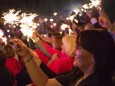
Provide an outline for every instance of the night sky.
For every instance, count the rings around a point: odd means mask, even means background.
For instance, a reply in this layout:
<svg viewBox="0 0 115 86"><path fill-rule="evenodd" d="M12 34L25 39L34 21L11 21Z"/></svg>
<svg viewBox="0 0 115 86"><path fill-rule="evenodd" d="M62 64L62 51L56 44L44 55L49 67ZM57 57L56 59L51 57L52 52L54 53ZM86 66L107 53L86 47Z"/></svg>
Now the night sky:
<svg viewBox="0 0 115 86"><path fill-rule="evenodd" d="M33 12L45 15L46 16L51 16L53 12L65 13L76 8L77 8L80 3L83 4L88 1L90 0L0 0L0 16L3 12L4 11L8 11L10 9L15 8L17 10L22 10L24 12ZM104 7L106 12L109 16L112 22L113 21L115 20L115 0L103 0L102 3Z"/></svg>

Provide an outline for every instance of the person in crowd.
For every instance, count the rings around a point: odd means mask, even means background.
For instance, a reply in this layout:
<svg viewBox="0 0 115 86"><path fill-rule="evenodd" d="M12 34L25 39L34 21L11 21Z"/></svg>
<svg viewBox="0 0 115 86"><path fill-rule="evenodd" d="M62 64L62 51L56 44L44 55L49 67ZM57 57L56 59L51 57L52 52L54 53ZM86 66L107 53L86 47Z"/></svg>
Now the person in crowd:
<svg viewBox="0 0 115 86"><path fill-rule="evenodd" d="M52 39L52 45L53 49L62 50L61 46L62 44L62 40L63 36L62 35L58 33L54 33L52 36L51 41Z"/></svg>
<svg viewBox="0 0 115 86"><path fill-rule="evenodd" d="M98 11L94 8L92 9L87 9L86 12L87 17L88 15L89 21L88 23L90 23L95 27L93 28L100 29L101 27L99 24L98 19L99 15Z"/></svg>
<svg viewBox="0 0 115 86"><path fill-rule="evenodd" d="M36 86L112 86L112 84L111 79L115 68L114 57L115 45L114 41L111 36L107 31L103 30L87 30L82 32L78 35L76 45L77 43L76 50L76 58L74 62L74 65L77 64L76 70L73 71L64 75L61 75L57 77L50 79L48 79L48 78L43 72L36 64L33 59L34 56L32 56L27 47L27 46L20 41L18 40L13 41L18 44L19 47L15 49L18 54L22 56L25 61L25 64L32 79ZM41 64L40 62L39 64Z"/></svg>
<svg viewBox="0 0 115 86"><path fill-rule="evenodd" d="M73 65L74 56L74 52L76 44L75 43L76 39L75 41L76 37L74 36L70 36L69 35L65 36L62 40L62 44L63 42L62 47L62 51L58 51L50 47L45 45L45 46L47 50L49 54L50 52L51 57L49 58L45 56L45 58L42 54L41 58L39 54L38 53L39 56L46 65L48 65L48 66L54 73L59 74L66 72L72 69L73 68L72 63ZM35 39L38 37L34 36L34 40ZM37 43L40 41L38 40L35 42ZM67 62L66 63L66 64L63 63ZM39 44L40 46L40 43ZM65 66L62 66L63 65Z"/></svg>
<svg viewBox="0 0 115 86"><path fill-rule="evenodd" d="M85 30L90 30L88 29L92 30L95 29L93 25L91 23L87 23L84 29Z"/></svg>
<svg viewBox="0 0 115 86"><path fill-rule="evenodd" d="M99 6L97 9L100 16L99 19L99 24L100 24L102 29L106 30L110 33L114 40L115 40L115 32L114 34L115 28L110 21L109 17L108 16L105 12L102 6ZM101 9L100 10L100 8L101 8Z"/></svg>
<svg viewBox="0 0 115 86"><path fill-rule="evenodd" d="M59 34L58 33L56 33L52 35L51 40L52 41L52 44L51 44L52 46L49 45L48 43L44 42L44 40L40 38L41 40L39 40L39 42L37 46L38 46L38 49L36 49L36 51L40 58L42 59L43 62L44 62L46 65L51 58L51 57L53 55L53 53L58 52L58 50L60 51L61 50L61 45L62 45L62 35ZM36 35L34 35L34 39L38 37ZM43 41L42 40L43 40Z"/></svg>
<svg viewBox="0 0 115 86"><path fill-rule="evenodd" d="M15 60L15 52L12 46L10 45L4 45L3 47L3 51L6 57L6 66L13 74L15 78L17 74L21 71L21 67L18 61L17 60L16 58Z"/></svg>
<svg viewBox="0 0 115 86"><path fill-rule="evenodd" d="M0 49L1 51L4 44L3 40L4 39L0 38Z"/></svg>
<svg viewBox="0 0 115 86"><path fill-rule="evenodd" d="M14 84L15 80L13 75L11 71L5 66L6 62L6 59L4 54L3 51L0 51L0 86L14 86Z"/></svg>

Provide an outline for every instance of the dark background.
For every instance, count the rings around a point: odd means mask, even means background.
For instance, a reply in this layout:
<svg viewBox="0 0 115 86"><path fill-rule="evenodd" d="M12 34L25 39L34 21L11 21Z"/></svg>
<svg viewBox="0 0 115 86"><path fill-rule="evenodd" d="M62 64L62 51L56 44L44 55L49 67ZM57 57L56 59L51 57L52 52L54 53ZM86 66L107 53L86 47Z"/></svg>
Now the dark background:
<svg viewBox="0 0 115 86"><path fill-rule="evenodd" d="M22 10L24 12L33 12L45 15L46 16L51 16L53 12L59 12L60 14L63 13L61 14L68 12L74 8L71 7L77 8L79 4L82 4L89 1L90 0L0 0L0 17L1 15L5 10L7 12L8 10L13 8L17 10ZM113 21L115 20L115 0L102 0L102 4L106 12L109 16L112 22Z"/></svg>

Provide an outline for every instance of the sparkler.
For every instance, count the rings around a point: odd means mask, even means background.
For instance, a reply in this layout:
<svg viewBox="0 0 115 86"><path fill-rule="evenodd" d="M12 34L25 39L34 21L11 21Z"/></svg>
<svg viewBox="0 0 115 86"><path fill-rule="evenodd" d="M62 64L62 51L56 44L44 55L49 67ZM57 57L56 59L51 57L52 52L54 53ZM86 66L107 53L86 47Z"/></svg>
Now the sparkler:
<svg viewBox="0 0 115 86"><path fill-rule="evenodd" d="M22 19L20 20L21 26L20 24L21 30L21 32L24 34L22 35L29 37L27 38L31 38L33 33L36 28L37 28L38 24L34 23L33 20L37 15L35 14L28 14L24 13L21 15Z"/></svg>
<svg viewBox="0 0 115 86"><path fill-rule="evenodd" d="M85 9L89 9L89 8L88 4L84 4L82 7Z"/></svg>
<svg viewBox="0 0 115 86"><path fill-rule="evenodd" d="M4 34L2 30L0 30L0 37L5 44L7 44L7 38L2 36L4 35Z"/></svg>
<svg viewBox="0 0 115 86"><path fill-rule="evenodd" d="M69 16L70 21L73 22L75 15L71 15L73 16Z"/></svg>
<svg viewBox="0 0 115 86"><path fill-rule="evenodd" d="M62 23L61 28L61 30L65 30L66 28L70 28L70 26L66 24Z"/></svg>
<svg viewBox="0 0 115 86"><path fill-rule="evenodd" d="M2 30L0 30L0 38L2 38L4 34Z"/></svg>
<svg viewBox="0 0 115 86"><path fill-rule="evenodd" d="M10 9L12 10L9 10L9 12L1 14L4 16L2 17L4 20L4 24L19 25L18 24L20 18L19 13L22 11L17 11L17 13L14 9Z"/></svg>
<svg viewBox="0 0 115 86"><path fill-rule="evenodd" d="M95 7L99 6L101 4L101 0L90 0L91 2L92 3L89 5L93 5Z"/></svg>
<svg viewBox="0 0 115 86"><path fill-rule="evenodd" d="M69 34L70 36L72 32L73 34L73 32L69 27Z"/></svg>
<svg viewBox="0 0 115 86"><path fill-rule="evenodd" d="M78 10L74 10L73 12L75 12L76 16L78 14Z"/></svg>
<svg viewBox="0 0 115 86"><path fill-rule="evenodd" d="M6 44L7 44L7 38L6 37L2 37L2 41Z"/></svg>
<svg viewBox="0 0 115 86"><path fill-rule="evenodd" d="M73 20L77 23L79 23L77 19L75 19Z"/></svg>

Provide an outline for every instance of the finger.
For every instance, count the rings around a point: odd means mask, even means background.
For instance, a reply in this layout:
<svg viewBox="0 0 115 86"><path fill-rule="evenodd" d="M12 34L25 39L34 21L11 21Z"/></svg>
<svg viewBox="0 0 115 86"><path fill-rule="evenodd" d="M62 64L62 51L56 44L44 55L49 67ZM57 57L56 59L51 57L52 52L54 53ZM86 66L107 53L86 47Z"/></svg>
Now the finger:
<svg viewBox="0 0 115 86"><path fill-rule="evenodd" d="M102 27L104 23L104 18L103 17L99 17L99 23Z"/></svg>

